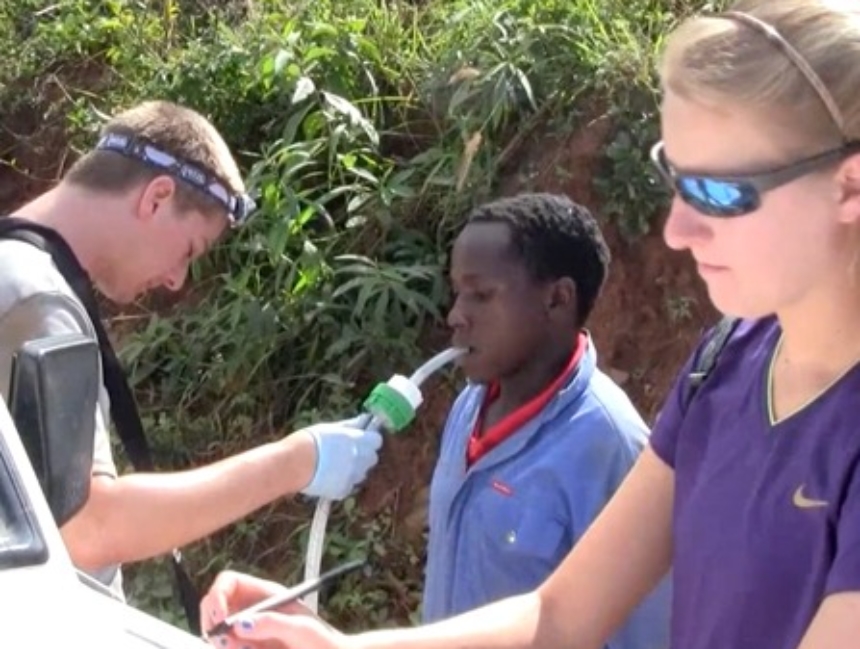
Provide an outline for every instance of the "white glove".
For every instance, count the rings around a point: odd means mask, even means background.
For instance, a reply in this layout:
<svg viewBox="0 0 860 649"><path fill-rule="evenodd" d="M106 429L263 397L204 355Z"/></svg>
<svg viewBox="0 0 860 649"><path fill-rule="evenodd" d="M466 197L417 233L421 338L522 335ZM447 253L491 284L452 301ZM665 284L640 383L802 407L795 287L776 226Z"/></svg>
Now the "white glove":
<svg viewBox="0 0 860 649"><path fill-rule="evenodd" d="M359 483L364 480L369 469L378 463L378 451L382 444L382 433L376 429L365 430L360 427L367 421L366 416L360 416L352 419L329 423L322 423L303 429L315 441L317 458L316 466L311 482L301 491L305 495L335 500L341 500L347 497Z"/></svg>

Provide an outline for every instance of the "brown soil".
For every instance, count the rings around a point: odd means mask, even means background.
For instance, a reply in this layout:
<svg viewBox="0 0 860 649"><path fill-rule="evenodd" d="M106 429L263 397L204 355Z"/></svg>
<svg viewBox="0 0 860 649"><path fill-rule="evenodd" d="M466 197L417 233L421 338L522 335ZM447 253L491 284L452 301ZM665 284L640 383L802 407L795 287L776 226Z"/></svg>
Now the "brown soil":
<svg viewBox="0 0 860 649"><path fill-rule="evenodd" d="M97 95L111 81L109 69L93 59L66 63L57 62L40 78L33 80L22 79L15 82L15 89L20 91L21 101L0 119L0 214L8 213L35 195L51 186L75 160L76 154L68 145L66 117L71 105L68 87L85 88Z"/></svg>

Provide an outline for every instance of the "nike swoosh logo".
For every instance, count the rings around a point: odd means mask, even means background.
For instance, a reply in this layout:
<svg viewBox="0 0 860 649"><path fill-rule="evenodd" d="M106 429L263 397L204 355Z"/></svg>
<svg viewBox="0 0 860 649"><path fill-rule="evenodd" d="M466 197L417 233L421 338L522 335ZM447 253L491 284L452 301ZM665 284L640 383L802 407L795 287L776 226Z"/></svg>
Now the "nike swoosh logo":
<svg viewBox="0 0 860 649"><path fill-rule="evenodd" d="M805 485L800 485L794 493L793 498L793 504L800 509L805 509L825 507L829 504L827 501L808 498L803 492Z"/></svg>

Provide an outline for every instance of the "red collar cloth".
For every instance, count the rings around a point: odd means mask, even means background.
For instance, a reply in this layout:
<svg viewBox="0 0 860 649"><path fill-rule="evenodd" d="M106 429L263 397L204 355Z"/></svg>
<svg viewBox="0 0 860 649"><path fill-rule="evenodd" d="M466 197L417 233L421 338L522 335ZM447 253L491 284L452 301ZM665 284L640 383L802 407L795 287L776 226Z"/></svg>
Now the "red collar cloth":
<svg viewBox="0 0 860 649"><path fill-rule="evenodd" d="M471 466L486 454L520 429L546 406L576 369L587 347L588 339L586 333L580 333L574 350L565 368L541 393L509 414L482 433L484 417L487 409L498 397L500 392L500 385L496 380L488 384L485 396L468 444L467 453L467 466Z"/></svg>

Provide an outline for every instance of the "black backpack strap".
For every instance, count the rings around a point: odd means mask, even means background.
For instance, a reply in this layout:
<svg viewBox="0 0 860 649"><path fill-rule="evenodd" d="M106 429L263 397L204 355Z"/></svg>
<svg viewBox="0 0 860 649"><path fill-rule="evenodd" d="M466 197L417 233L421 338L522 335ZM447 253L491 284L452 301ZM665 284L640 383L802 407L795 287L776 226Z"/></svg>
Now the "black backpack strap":
<svg viewBox="0 0 860 649"><path fill-rule="evenodd" d="M101 353L105 385L111 401L111 415L118 434L131 463L137 471L151 471L153 467L151 452L143 429L135 399L103 325L90 278L64 239L53 229L20 219L6 217L0 223L0 236L24 241L50 254L59 270L83 305L95 331Z"/></svg>
<svg viewBox="0 0 860 649"><path fill-rule="evenodd" d="M700 351L689 374L683 399L684 409L688 408L698 390L709 376L716 364L721 353L739 322L739 318L729 317L724 317L715 325Z"/></svg>
<svg viewBox="0 0 860 649"><path fill-rule="evenodd" d="M111 417L126 454L136 471L152 471L154 467L151 451L143 429L136 400L102 322L91 279L65 240L53 229L21 218L3 217L0 221L0 239L14 239L28 243L50 254L59 271L83 305L96 334L101 354L104 383L111 402ZM181 564L182 558L178 549L172 552L174 572L180 599L193 632L200 634L199 597L190 578Z"/></svg>

